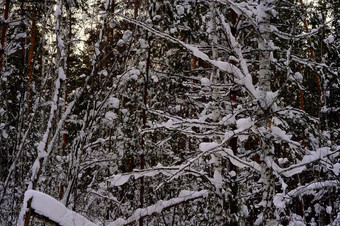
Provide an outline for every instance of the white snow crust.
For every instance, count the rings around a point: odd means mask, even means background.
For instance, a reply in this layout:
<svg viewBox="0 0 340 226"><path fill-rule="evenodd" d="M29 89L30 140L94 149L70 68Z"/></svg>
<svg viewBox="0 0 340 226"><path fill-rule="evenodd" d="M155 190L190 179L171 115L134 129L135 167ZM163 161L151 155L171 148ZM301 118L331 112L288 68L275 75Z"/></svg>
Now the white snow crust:
<svg viewBox="0 0 340 226"><path fill-rule="evenodd" d="M215 148L219 146L219 144L215 142L202 142L201 144L200 142L199 149L203 152L205 152L211 149Z"/></svg>

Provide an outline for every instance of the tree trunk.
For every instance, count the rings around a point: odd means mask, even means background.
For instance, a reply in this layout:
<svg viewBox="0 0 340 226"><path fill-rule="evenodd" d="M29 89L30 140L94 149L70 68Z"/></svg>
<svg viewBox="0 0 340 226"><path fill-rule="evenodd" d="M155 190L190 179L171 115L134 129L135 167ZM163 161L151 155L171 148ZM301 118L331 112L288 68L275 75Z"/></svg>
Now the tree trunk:
<svg viewBox="0 0 340 226"><path fill-rule="evenodd" d="M31 44L29 50L29 59L28 57L29 69L27 85L27 96L26 96L28 103L28 108L27 112L29 113L30 112L31 102L31 97L32 95L30 87L31 82L34 68L34 56L35 40L36 30L36 26L35 19L36 21L37 12L34 8L32 14L32 20L31 35L30 40Z"/></svg>
<svg viewBox="0 0 340 226"><path fill-rule="evenodd" d="M4 45L6 33L8 25L7 22L9 11L10 0L6 0L5 6L4 19L5 20L4 24L2 24L1 42L0 55L0 71L2 68L2 64L4 49Z"/></svg>
<svg viewBox="0 0 340 226"><path fill-rule="evenodd" d="M30 39L31 43L29 50L29 72L28 74L29 82L31 78L33 73L34 63L34 54L35 40L36 26L35 22L37 14L36 10L34 9L33 8L32 16L32 20L31 35Z"/></svg>
<svg viewBox="0 0 340 226"><path fill-rule="evenodd" d="M322 105L322 92L321 88L320 81L318 73L315 73L315 79L317 86L317 87L319 98L320 105ZM312 46L311 37L308 37L307 40L310 47L310 49L309 47L311 59L315 60L315 56L314 51ZM303 23L304 21L304 26L308 34L309 30L306 17L305 16ZM300 0L300 2L302 6L304 5L302 0Z"/></svg>
<svg viewBox="0 0 340 226"><path fill-rule="evenodd" d="M149 73L151 61L151 45L148 50L147 56L146 69L144 82L143 101L144 105L143 114L142 116L143 128L146 128L146 124L147 118L146 112L148 93L148 87ZM141 142L141 148L143 153L140 156L140 166L141 170L145 168L145 148L144 135L142 135ZM140 208L143 208L144 202L144 194L145 190L144 183L144 177L141 177L140 182ZM143 225L143 221L142 217L139 221L139 225L141 226Z"/></svg>
<svg viewBox="0 0 340 226"><path fill-rule="evenodd" d="M268 103L266 99L267 95L271 90L271 62L270 58L271 48L269 44L270 40L270 15L265 7L268 5L264 4L262 20L259 29L261 35L259 38L258 46L260 51L259 62L259 86L261 93L261 108L260 113L263 118L262 125L260 125L264 127L268 130L270 129L271 115L270 103ZM273 162L271 153L272 145L270 141L263 138L262 142L261 165L261 171L262 187L263 191L262 200L260 204L263 208L262 214L262 225L270 225L274 217L273 199L275 190L272 169L268 162Z"/></svg>

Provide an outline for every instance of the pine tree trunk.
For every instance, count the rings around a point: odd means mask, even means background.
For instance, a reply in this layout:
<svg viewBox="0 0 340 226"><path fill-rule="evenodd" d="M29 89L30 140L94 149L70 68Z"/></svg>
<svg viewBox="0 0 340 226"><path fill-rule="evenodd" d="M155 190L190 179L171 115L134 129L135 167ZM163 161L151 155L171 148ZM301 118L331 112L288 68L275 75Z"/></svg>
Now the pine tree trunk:
<svg viewBox="0 0 340 226"><path fill-rule="evenodd" d="M30 86L32 78L34 67L34 53L36 34L36 26L35 19L36 21L37 12L34 8L32 14L32 20L31 35L30 40L31 44L29 50L29 57L28 61L29 65L29 69L27 85L27 96L26 96L28 103L28 108L27 112L29 113L30 112L32 91L31 92Z"/></svg>
<svg viewBox="0 0 340 226"><path fill-rule="evenodd" d="M4 19L6 22L4 22L4 24L2 24L1 42L0 55L0 70L2 69L2 65L4 49L5 38L8 25L7 26L7 22L6 20L8 19L9 10L10 0L6 0L5 6Z"/></svg>
<svg viewBox="0 0 340 226"><path fill-rule="evenodd" d="M319 100L321 106L322 104L322 92L321 88L320 81L318 73L315 73L315 79L317 86L318 93L319 95ZM315 60L315 54L312 46L311 37L308 37L307 40L310 47L310 49L309 47L311 59ZM303 23L304 21L304 26L308 34L309 30L306 17L305 16ZM300 2L302 6L304 5L302 0L300 0Z"/></svg>

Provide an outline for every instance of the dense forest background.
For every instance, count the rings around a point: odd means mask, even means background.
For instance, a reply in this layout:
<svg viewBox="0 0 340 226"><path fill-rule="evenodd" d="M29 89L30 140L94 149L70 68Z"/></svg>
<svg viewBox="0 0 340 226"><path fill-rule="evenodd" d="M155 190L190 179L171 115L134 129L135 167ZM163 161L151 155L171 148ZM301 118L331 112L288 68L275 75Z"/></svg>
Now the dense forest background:
<svg viewBox="0 0 340 226"><path fill-rule="evenodd" d="M41 225L47 222L62 225L74 225L66 218L62 221L45 209L57 205L78 217L99 225L122 225L126 224L153 225L340 225L340 133L340 60L340 3L336 0L166 0L2 0L0 6L1 23L0 72L0 225Z"/></svg>

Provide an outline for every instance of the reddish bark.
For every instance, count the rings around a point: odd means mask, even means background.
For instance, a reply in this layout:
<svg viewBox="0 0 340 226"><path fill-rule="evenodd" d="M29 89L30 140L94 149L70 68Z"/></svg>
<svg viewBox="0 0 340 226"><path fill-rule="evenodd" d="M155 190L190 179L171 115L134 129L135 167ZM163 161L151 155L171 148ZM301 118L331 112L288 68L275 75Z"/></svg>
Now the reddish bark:
<svg viewBox="0 0 340 226"><path fill-rule="evenodd" d="M197 66L196 67L197 63L197 57L195 56L193 56L192 61L192 70L195 70Z"/></svg>
<svg viewBox="0 0 340 226"><path fill-rule="evenodd" d="M1 42L2 49L0 51L0 71L2 68L2 59L4 51L4 47L5 39L7 28L8 26L6 22L5 21L3 25L2 25ZM8 18L8 16L9 10L10 0L6 0L5 6L4 19L5 20L9 19Z"/></svg>
<svg viewBox="0 0 340 226"><path fill-rule="evenodd" d="M34 54L35 40L36 26L35 22L37 14L37 12L34 8L32 14L32 20L31 35L30 40L31 44L29 50L29 60L28 58L29 65L29 69L27 85L27 97L26 97L28 101L28 108L27 112L29 113L30 112L31 102L31 94L30 83L32 78L34 67Z"/></svg>
<svg viewBox="0 0 340 226"><path fill-rule="evenodd" d="M304 103L303 96L303 92L300 88L299 93L299 98L300 96L299 100L300 98L300 104L301 110L304 110Z"/></svg>
<svg viewBox="0 0 340 226"><path fill-rule="evenodd" d="M318 91L319 99L320 104L322 105L322 93L321 88L320 81L318 73L315 73L315 79L317 86ZM311 38L309 37L308 36L307 40L310 47L309 50L310 50L310 54L312 59L315 60L315 54L313 49L312 46ZM309 30L306 18L304 18L304 26L306 30L306 32L309 32ZM302 0L300 0L301 5L303 6L303 4Z"/></svg>

